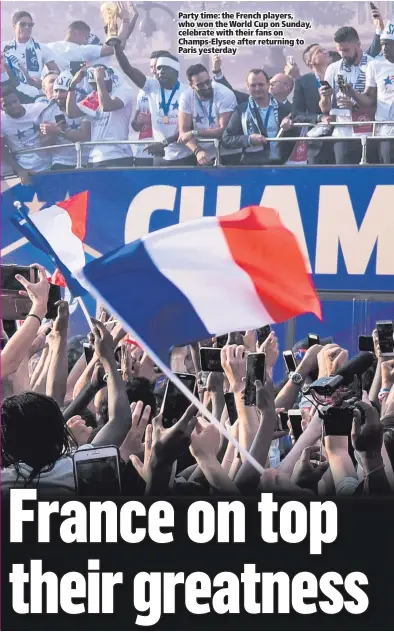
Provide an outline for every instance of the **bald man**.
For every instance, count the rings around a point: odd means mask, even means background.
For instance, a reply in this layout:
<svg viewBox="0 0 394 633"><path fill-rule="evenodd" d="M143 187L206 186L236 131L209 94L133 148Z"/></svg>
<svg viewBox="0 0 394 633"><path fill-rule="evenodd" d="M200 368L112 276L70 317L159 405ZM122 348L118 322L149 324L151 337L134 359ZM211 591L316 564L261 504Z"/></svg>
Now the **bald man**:
<svg viewBox="0 0 394 633"><path fill-rule="evenodd" d="M283 73L278 73L271 78L270 83L270 92L275 98L279 102L285 104L289 104L288 97L292 91L294 87L294 82L292 78L287 75Z"/></svg>

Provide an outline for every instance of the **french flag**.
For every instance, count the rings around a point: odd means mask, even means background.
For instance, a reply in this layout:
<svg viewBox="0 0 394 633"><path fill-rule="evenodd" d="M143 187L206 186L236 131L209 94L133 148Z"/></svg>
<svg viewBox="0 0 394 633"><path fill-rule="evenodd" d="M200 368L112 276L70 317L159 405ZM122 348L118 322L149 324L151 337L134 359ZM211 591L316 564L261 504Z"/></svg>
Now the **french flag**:
<svg viewBox="0 0 394 633"><path fill-rule="evenodd" d="M88 204L88 191L84 191L64 201L43 209L36 213L29 216L26 209L21 208L12 216L12 221L28 240L35 246L46 253L55 264L56 270L51 281L62 286L67 285L74 296L81 296L87 292L76 279L75 273L85 266L86 260L83 243L86 235Z"/></svg>
<svg viewBox="0 0 394 633"><path fill-rule="evenodd" d="M310 312L321 318L321 306L296 238L280 221L278 213L272 209L253 206L224 217L211 217L181 224L149 234L141 239L117 249L86 265L82 271L83 283L98 300L102 302L164 362L168 363L169 353L172 347L203 339L214 334L223 334L233 331L258 328L266 324L282 322L301 314Z"/></svg>

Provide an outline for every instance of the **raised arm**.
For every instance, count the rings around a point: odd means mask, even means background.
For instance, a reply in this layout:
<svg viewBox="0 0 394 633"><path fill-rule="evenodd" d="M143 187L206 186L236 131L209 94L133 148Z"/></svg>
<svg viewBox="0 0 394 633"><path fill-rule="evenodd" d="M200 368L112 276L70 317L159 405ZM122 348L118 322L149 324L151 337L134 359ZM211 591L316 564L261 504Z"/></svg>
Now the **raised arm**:
<svg viewBox="0 0 394 633"><path fill-rule="evenodd" d="M21 327L11 338L6 344L4 348L1 352L1 359L2 377L3 379L16 371L36 337L42 320L47 312L47 308L49 289L49 283L46 278L44 267L34 263L34 267L38 268L39 282L34 284L29 282L22 276L16 274L16 278L21 284L25 290L19 293L29 297L32 302L32 306L28 316Z"/></svg>
<svg viewBox="0 0 394 633"><path fill-rule="evenodd" d="M142 89L144 87L146 80L146 76L139 70L131 66L119 43L114 48L116 58L122 71L129 77L132 82L136 84L138 88Z"/></svg>
<svg viewBox="0 0 394 633"><path fill-rule="evenodd" d="M48 372L46 394L50 396L58 403L59 407L63 407L67 386L68 367L67 348L67 343L69 316L69 309L67 301L60 301L56 303L58 310L57 317L54 322L52 332L50 336L50 344L52 348L51 359Z"/></svg>

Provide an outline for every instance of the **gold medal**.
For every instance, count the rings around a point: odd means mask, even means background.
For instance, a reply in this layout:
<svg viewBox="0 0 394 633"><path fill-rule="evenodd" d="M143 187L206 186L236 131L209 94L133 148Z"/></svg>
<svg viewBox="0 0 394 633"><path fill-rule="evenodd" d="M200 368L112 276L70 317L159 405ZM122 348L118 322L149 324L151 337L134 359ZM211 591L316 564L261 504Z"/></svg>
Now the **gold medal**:
<svg viewBox="0 0 394 633"><path fill-rule="evenodd" d="M169 118L166 114L164 117L163 115L163 122L166 124L170 123L169 122Z"/></svg>

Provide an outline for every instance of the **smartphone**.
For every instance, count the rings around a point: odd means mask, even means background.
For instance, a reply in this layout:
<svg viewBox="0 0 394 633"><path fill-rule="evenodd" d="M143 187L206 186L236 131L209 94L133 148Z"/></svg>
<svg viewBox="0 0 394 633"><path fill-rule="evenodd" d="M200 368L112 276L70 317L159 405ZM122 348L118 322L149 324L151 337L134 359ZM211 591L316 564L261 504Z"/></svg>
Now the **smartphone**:
<svg viewBox="0 0 394 633"><path fill-rule="evenodd" d="M324 431L326 436L334 435L345 436L349 436L351 432L354 413L354 408L341 408L332 406L326 410L323 417Z"/></svg>
<svg viewBox="0 0 394 633"><path fill-rule="evenodd" d="M93 349L89 343L85 343L83 344L85 359L87 365L88 365L92 359L94 354L94 350Z"/></svg>
<svg viewBox="0 0 394 633"><path fill-rule="evenodd" d="M219 348L202 347L200 350L200 356L201 370L205 372L225 372L221 364L221 349Z"/></svg>
<svg viewBox="0 0 394 633"><path fill-rule="evenodd" d="M70 71L73 76L75 76L79 70L80 70L85 67L86 63L85 61L71 61L70 64Z"/></svg>
<svg viewBox="0 0 394 633"><path fill-rule="evenodd" d="M250 353L247 358L246 384L245 389L245 406L251 406L256 404L256 394L255 381L260 380L264 385L265 379L265 353Z"/></svg>
<svg viewBox="0 0 394 633"><path fill-rule="evenodd" d="M288 419L288 413L286 412L281 412L279 413L280 423L280 430L286 431L288 429L287 425Z"/></svg>
<svg viewBox="0 0 394 633"><path fill-rule="evenodd" d="M301 424L302 420L302 412L298 409L288 410L288 418L291 424L292 428L293 436L297 442L302 433L302 428Z"/></svg>
<svg viewBox="0 0 394 633"><path fill-rule="evenodd" d="M12 321L23 320L29 312L32 304L31 300L27 297L21 296L18 291L23 290L23 286L15 279L15 275L18 274L24 277L32 283L38 282L38 269L27 266L7 265L1 265L1 313L4 320Z"/></svg>
<svg viewBox="0 0 394 633"><path fill-rule="evenodd" d="M296 370L296 363L294 355L292 351L293 350L287 350L283 352L283 359L286 365L288 373L297 371Z"/></svg>
<svg viewBox="0 0 394 633"><path fill-rule="evenodd" d="M256 334L257 332L257 341L259 345L260 345L265 342L271 332L271 328L269 324L265 326L257 329Z"/></svg>
<svg viewBox="0 0 394 633"><path fill-rule="evenodd" d="M58 312L57 306L55 304L61 300L61 287L54 284L50 284L47 307L47 312L45 316L46 319L56 319Z"/></svg>
<svg viewBox="0 0 394 633"><path fill-rule="evenodd" d="M32 283L36 283L38 280L38 271L36 268L32 268L28 266L6 265L1 265L1 290L11 291L19 293L20 290L23 290L23 286L15 279L15 275L20 275Z"/></svg>
<svg viewBox="0 0 394 633"><path fill-rule="evenodd" d="M236 422L238 418L238 414L235 402L235 398L233 393L224 393L224 397L229 417L230 425L232 425Z"/></svg>
<svg viewBox="0 0 394 633"><path fill-rule="evenodd" d="M320 339L318 335L314 334L308 334L308 348L312 347L312 346L320 343Z"/></svg>
<svg viewBox="0 0 394 633"><path fill-rule="evenodd" d="M66 119L64 114L57 114L59 115L55 115L55 122L58 123L66 123Z"/></svg>
<svg viewBox="0 0 394 633"><path fill-rule="evenodd" d="M392 321L378 321L376 324L381 355L384 356L389 356L394 354L393 323Z"/></svg>
<svg viewBox="0 0 394 633"><path fill-rule="evenodd" d="M286 61L289 65L293 65L295 64L294 57L290 55L288 56L286 56Z"/></svg>
<svg viewBox="0 0 394 633"><path fill-rule="evenodd" d="M175 385L170 381L168 381L163 403L162 423L165 429L173 426L174 420L178 421L183 415L190 405L189 399L181 393ZM194 393L196 382L196 377L191 374L180 374L175 374L188 389L192 393Z"/></svg>
<svg viewBox="0 0 394 633"><path fill-rule="evenodd" d="M375 352L373 338L372 336L368 336L360 335L359 338L359 343L358 347L359 351L366 352Z"/></svg>
<svg viewBox="0 0 394 633"><path fill-rule="evenodd" d="M217 336L216 337L216 343L218 348L223 348L227 343L228 338L228 334L223 335Z"/></svg>
<svg viewBox="0 0 394 633"><path fill-rule="evenodd" d="M344 76L339 74L337 76L337 83L340 90L342 90L346 85L346 81Z"/></svg>
<svg viewBox="0 0 394 633"><path fill-rule="evenodd" d="M328 81L324 80L321 80L320 84L321 86L322 87L331 89L331 86Z"/></svg>
<svg viewBox="0 0 394 633"><path fill-rule="evenodd" d="M120 494L121 490L119 463L119 452L117 447L112 445L95 448L80 449L75 452L73 456L74 475L76 488L78 495L83 496L101 496L105 497Z"/></svg>

